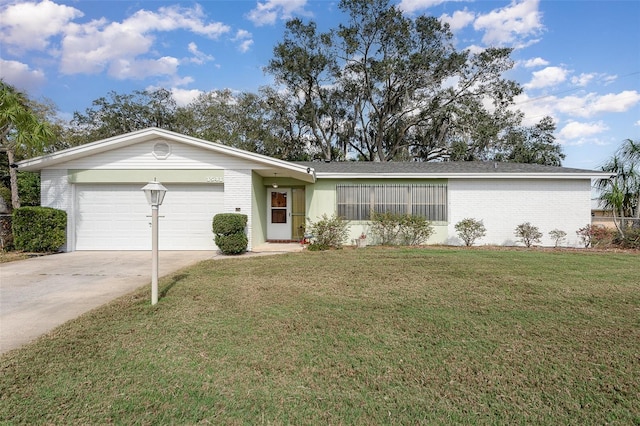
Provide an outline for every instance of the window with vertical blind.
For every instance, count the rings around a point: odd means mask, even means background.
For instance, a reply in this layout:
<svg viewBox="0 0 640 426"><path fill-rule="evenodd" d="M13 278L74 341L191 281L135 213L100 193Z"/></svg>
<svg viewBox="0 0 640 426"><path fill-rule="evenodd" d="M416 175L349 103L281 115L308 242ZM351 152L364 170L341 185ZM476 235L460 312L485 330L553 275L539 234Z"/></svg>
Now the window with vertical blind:
<svg viewBox="0 0 640 426"><path fill-rule="evenodd" d="M372 212L381 213L389 212L399 214L407 214L424 217L431 221L448 221L447 202L447 184L404 184L356 185L338 184L337 189L337 207L338 215L348 220L370 220Z"/></svg>

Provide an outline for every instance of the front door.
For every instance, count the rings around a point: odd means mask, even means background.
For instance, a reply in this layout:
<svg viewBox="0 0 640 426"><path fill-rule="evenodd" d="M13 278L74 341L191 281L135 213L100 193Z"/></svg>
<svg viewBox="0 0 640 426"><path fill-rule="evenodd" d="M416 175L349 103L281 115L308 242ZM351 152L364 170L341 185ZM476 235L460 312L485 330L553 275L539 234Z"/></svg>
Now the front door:
<svg viewBox="0 0 640 426"><path fill-rule="evenodd" d="M291 188L275 188L268 190L267 203L268 203L267 236L267 240L291 240L292 236L291 229L292 229L291 220Z"/></svg>

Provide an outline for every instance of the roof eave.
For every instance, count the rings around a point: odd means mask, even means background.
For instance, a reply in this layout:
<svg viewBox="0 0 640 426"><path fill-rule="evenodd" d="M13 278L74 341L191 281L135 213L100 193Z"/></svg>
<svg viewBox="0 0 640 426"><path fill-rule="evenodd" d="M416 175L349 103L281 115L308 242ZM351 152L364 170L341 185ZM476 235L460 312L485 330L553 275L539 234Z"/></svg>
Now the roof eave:
<svg viewBox="0 0 640 426"><path fill-rule="evenodd" d="M323 172L317 172L317 179L418 179L504 179L597 179L610 178L613 174L604 172L582 173L483 173L474 172L466 173L345 173Z"/></svg>
<svg viewBox="0 0 640 426"><path fill-rule="evenodd" d="M273 167L284 169L295 173L297 178L312 183L316 180L315 170L308 167L231 147L217 142L212 142L157 128L150 128L70 148L42 156L21 161L16 164L20 170L31 171L36 171L87 156L107 151L116 147L123 147L138 142L150 140L159 136L169 140L185 143L212 151L222 153Z"/></svg>

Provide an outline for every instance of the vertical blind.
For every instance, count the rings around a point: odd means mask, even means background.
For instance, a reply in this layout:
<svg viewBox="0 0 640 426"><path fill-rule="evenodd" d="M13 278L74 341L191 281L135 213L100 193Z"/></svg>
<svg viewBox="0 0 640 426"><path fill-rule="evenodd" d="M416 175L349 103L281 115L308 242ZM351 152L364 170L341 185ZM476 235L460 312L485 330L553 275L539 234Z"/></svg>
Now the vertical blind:
<svg viewBox="0 0 640 426"><path fill-rule="evenodd" d="M391 184L369 185L348 185L338 184L337 189L337 203L338 215L348 220L370 220L372 212L381 213L407 214L424 217L432 221L447 221L447 184Z"/></svg>

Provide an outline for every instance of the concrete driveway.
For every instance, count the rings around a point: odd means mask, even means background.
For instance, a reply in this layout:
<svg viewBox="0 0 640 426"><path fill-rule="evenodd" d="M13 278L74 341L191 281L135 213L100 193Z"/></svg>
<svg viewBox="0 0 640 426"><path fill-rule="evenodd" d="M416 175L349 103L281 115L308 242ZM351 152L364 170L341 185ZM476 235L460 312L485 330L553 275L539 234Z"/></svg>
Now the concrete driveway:
<svg viewBox="0 0 640 426"><path fill-rule="evenodd" d="M151 283L151 253L146 251L115 252L89 252L65 253L0 264L0 354L19 347L63 323L147 284ZM161 251L159 258L159 275L163 276L203 260L220 256L213 251Z"/></svg>

